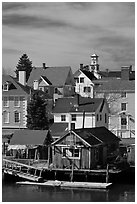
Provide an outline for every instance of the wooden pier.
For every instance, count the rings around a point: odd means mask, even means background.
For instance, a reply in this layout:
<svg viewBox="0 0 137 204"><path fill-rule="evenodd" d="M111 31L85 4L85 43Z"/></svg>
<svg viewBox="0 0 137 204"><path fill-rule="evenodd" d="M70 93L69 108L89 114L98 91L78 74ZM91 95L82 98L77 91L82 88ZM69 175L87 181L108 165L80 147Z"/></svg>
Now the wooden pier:
<svg viewBox="0 0 137 204"><path fill-rule="evenodd" d="M39 168L31 166L25 164L10 160L4 159L3 160L3 166L2 168L4 173L6 174L13 175L13 176L23 178L23 179L33 181L38 182L42 180L41 174L42 172L42 168Z"/></svg>

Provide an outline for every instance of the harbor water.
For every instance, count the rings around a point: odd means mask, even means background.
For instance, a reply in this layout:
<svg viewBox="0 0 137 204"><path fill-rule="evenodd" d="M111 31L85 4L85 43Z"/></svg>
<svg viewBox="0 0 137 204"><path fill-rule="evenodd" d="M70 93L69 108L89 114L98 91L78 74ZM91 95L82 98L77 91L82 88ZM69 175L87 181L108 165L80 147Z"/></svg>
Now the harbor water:
<svg viewBox="0 0 137 204"><path fill-rule="evenodd" d="M135 200L135 185L133 184L113 184L111 188L106 190L81 189L61 189L57 187L36 186L24 185L19 185L12 181L6 181L3 177L2 182L2 201L5 202L134 202Z"/></svg>

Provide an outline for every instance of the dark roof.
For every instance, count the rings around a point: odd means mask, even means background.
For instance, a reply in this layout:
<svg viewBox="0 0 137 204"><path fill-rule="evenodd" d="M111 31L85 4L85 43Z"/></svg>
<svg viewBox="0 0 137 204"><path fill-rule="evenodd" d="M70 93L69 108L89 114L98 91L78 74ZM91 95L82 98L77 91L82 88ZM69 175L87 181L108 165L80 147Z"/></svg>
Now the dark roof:
<svg viewBox="0 0 137 204"><path fill-rule="evenodd" d="M81 70L91 81L97 79L92 72L84 70Z"/></svg>
<svg viewBox="0 0 137 204"><path fill-rule="evenodd" d="M127 91L131 92L135 92L135 80L130 80L132 81L128 80L115 79L111 80L104 80L104 82L101 78L101 80L97 80L93 82L95 84L94 89L97 92L117 92L124 91L129 92Z"/></svg>
<svg viewBox="0 0 137 204"><path fill-rule="evenodd" d="M107 128L103 127L97 127L95 128L88 128L80 129L76 129L71 132L73 132L79 136L83 140L91 146L103 144L109 144L116 143L120 141L121 140L110 131ZM51 144L54 145L60 143L60 141L61 141L66 137L67 137L69 133L66 134L53 143Z"/></svg>
<svg viewBox="0 0 137 204"><path fill-rule="evenodd" d="M80 129L76 129L73 131L77 134L83 139L91 145L96 145L102 143L108 144L113 143L121 140L110 131L106 128L102 126L103 127L88 128Z"/></svg>
<svg viewBox="0 0 137 204"><path fill-rule="evenodd" d="M121 78L121 71L100 71L99 73L101 76L107 78L105 77L110 78ZM131 71L129 75L129 80L135 80L135 71Z"/></svg>
<svg viewBox="0 0 137 204"><path fill-rule="evenodd" d="M76 112L74 111L79 112L84 112L82 111L89 112L95 112L96 110L103 101L103 99L101 98L86 98L79 96L79 106L78 104L78 100L77 96L75 97L61 98L60 97L57 101L55 106L53 110L53 113L61 113Z"/></svg>
<svg viewBox="0 0 137 204"><path fill-rule="evenodd" d="M56 136L63 136L67 131L68 133L68 123L53 123L53 124L50 128L51 134L53 137Z"/></svg>
<svg viewBox="0 0 137 204"><path fill-rule="evenodd" d="M45 141L45 139L48 133L48 130L19 130L15 131L12 138L10 142L11 145L43 145Z"/></svg>
<svg viewBox="0 0 137 204"><path fill-rule="evenodd" d="M8 91L3 91L2 93L5 95L10 95L8 94L13 95L28 95L30 92L30 87L26 86L24 86L17 81L17 79L9 75L2 75L2 84L5 84L3 83L8 82L10 84L9 89Z"/></svg>
<svg viewBox="0 0 137 204"><path fill-rule="evenodd" d="M33 84L34 79L35 80L39 80L40 76L44 77L44 75L53 86L60 86L65 85L67 77L71 70L71 67L69 66L64 66L62 67L48 67L44 69L42 68L44 67L40 67L34 68L33 69L28 80L27 84L30 86L34 85Z"/></svg>

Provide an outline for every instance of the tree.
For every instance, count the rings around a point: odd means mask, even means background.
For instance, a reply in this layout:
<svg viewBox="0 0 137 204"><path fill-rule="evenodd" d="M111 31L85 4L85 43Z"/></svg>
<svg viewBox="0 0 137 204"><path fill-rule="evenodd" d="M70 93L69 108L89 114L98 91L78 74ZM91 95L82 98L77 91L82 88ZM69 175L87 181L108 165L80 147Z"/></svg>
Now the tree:
<svg viewBox="0 0 137 204"><path fill-rule="evenodd" d="M46 108L47 104L44 99L42 95L41 96L39 91L32 93L31 99L28 103L27 110L27 127L30 129L41 130L48 129L49 127L49 123L48 114Z"/></svg>
<svg viewBox="0 0 137 204"><path fill-rule="evenodd" d="M23 70L26 71L26 82L27 82L33 67L32 66L32 61L30 61L29 56L28 58L27 54L23 54L20 58L18 63L16 67L16 70L15 71L17 79L19 78L19 70Z"/></svg>

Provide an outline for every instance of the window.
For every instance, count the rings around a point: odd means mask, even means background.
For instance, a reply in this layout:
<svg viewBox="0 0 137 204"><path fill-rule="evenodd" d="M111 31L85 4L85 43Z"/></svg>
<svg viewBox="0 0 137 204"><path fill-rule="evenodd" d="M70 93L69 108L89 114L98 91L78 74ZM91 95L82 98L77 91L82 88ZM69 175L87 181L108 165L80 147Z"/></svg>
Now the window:
<svg viewBox="0 0 137 204"><path fill-rule="evenodd" d="M80 79L80 83L84 83L84 78L82 76Z"/></svg>
<svg viewBox="0 0 137 204"><path fill-rule="evenodd" d="M122 92L121 95L122 98L126 98L126 92Z"/></svg>
<svg viewBox="0 0 137 204"><path fill-rule="evenodd" d="M107 114L105 112L105 123L107 123Z"/></svg>
<svg viewBox="0 0 137 204"><path fill-rule="evenodd" d="M3 86L3 91L8 91L8 86L9 88L8 83L5 83Z"/></svg>
<svg viewBox="0 0 137 204"><path fill-rule="evenodd" d="M74 130L75 128L75 123L71 123L71 130Z"/></svg>
<svg viewBox="0 0 137 204"><path fill-rule="evenodd" d="M9 105L8 97L4 97L3 100L3 105L4 107L8 107Z"/></svg>
<svg viewBox="0 0 137 204"><path fill-rule="evenodd" d="M89 87L84 87L84 92L86 92L90 93L91 92L91 88Z"/></svg>
<svg viewBox="0 0 137 204"><path fill-rule="evenodd" d="M121 111L126 111L126 103L121 103Z"/></svg>
<svg viewBox="0 0 137 204"><path fill-rule="evenodd" d="M39 90L44 91L44 87L39 87Z"/></svg>
<svg viewBox="0 0 137 204"><path fill-rule="evenodd" d="M56 93L58 93L58 89L56 87L54 90L54 93L58 94Z"/></svg>
<svg viewBox="0 0 137 204"><path fill-rule="evenodd" d="M19 97L14 97L14 105L15 107L19 107L20 106L20 102Z"/></svg>
<svg viewBox="0 0 137 204"><path fill-rule="evenodd" d="M121 118L121 129L126 129L127 125L127 120L126 116L124 117L123 115Z"/></svg>
<svg viewBox="0 0 137 204"><path fill-rule="evenodd" d="M100 122L102 119L102 115L100 115Z"/></svg>
<svg viewBox="0 0 137 204"><path fill-rule="evenodd" d="M72 114L71 116L71 120L74 121L76 121L76 114Z"/></svg>
<svg viewBox="0 0 137 204"><path fill-rule="evenodd" d="M63 153L63 157L67 157L72 158L74 159L75 157L76 159L80 158L80 152L78 148L63 148L62 155Z"/></svg>
<svg viewBox="0 0 137 204"><path fill-rule="evenodd" d="M14 112L14 117L15 123L19 123L20 121L20 113L17 111Z"/></svg>
<svg viewBox="0 0 137 204"><path fill-rule="evenodd" d="M5 123L9 123L9 112L5 111L3 113L3 122Z"/></svg>
<svg viewBox="0 0 137 204"><path fill-rule="evenodd" d="M66 115L61 115L61 121L66 121Z"/></svg>
<svg viewBox="0 0 137 204"><path fill-rule="evenodd" d="M77 77L78 78L74 78L76 83L79 83L79 78Z"/></svg>

